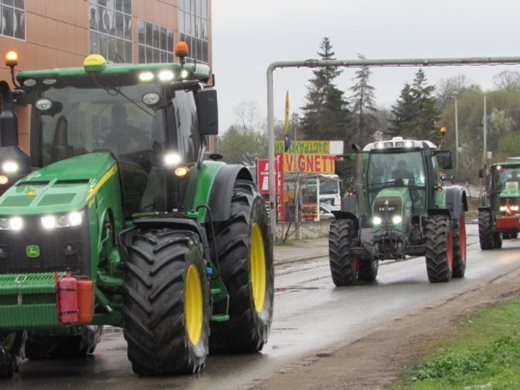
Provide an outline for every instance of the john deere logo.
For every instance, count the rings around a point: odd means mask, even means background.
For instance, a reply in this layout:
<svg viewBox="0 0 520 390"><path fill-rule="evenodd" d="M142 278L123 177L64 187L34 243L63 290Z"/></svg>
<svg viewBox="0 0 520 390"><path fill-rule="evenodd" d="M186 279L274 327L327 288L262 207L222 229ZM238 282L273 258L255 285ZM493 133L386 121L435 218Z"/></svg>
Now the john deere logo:
<svg viewBox="0 0 520 390"><path fill-rule="evenodd" d="M30 245L26 247L26 256L29 258L38 258L40 255L40 247L37 245Z"/></svg>

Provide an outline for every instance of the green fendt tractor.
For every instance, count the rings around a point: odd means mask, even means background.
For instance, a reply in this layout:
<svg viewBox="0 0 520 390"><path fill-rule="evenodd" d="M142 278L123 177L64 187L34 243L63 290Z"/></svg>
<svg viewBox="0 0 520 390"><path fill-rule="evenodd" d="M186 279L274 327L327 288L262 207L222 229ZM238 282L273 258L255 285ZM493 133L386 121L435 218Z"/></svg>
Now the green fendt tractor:
<svg viewBox="0 0 520 390"><path fill-rule="evenodd" d="M217 134L217 98L207 65L184 62L188 49L179 45L179 63L147 64L108 64L100 55L88 55L82 67L19 72L13 81L17 87L12 93L7 82L0 82L2 94L0 181L7 188L0 198L0 375L10 377L23 348L28 359L79 357L94 351L104 324L123 328L133 371L140 375L169 375L199 372L204 366L208 352L245 353L260 351L268 338L272 321L274 292L272 242L266 207L247 167L222 163L220 155L207 152L208 136ZM11 108L13 104L30 105L30 158L18 148L17 120Z"/></svg>
<svg viewBox="0 0 520 390"><path fill-rule="evenodd" d="M520 215L519 211L520 203L520 160L491 164L486 180L485 192L481 197L481 207L479 207L479 232L480 246L482 250L497 249L502 247L502 239L508 239L517 238L520 230Z"/></svg>
<svg viewBox="0 0 520 390"><path fill-rule="evenodd" d="M379 260L402 260L408 255L425 256L429 282L447 282L453 277L464 277L466 265L466 239L464 213L467 209L466 192L459 186L442 186L439 170L451 168L451 156L449 151L441 151L430 141L405 140L397 136L392 140L370 143L361 150L354 144L355 154L346 155L335 163L337 172L343 178L354 177L354 184L343 198L341 211L334 211L335 219L331 224L329 236L329 258L333 282L337 286L351 285L359 281L370 282L376 279Z"/></svg>

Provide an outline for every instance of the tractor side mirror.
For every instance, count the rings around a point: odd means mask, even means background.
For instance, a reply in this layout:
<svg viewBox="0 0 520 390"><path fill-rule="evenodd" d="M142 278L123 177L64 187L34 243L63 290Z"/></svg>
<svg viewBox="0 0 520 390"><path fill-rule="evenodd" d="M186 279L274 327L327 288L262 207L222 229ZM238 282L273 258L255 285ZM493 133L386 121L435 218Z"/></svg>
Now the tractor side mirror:
<svg viewBox="0 0 520 390"><path fill-rule="evenodd" d="M435 153L437 157L439 164L442 169L452 169L452 161L451 152L449 151L440 151Z"/></svg>
<svg viewBox="0 0 520 390"><path fill-rule="evenodd" d="M218 135L218 113L217 92L215 89L199 90L196 96L197 113L198 117L199 131L202 136L209 135Z"/></svg>

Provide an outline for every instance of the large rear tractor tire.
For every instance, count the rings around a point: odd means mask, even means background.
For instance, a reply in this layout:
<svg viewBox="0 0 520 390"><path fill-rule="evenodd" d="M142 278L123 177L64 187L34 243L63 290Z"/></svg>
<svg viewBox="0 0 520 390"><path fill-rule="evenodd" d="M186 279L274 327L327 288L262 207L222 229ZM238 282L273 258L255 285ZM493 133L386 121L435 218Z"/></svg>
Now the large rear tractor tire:
<svg viewBox="0 0 520 390"><path fill-rule="evenodd" d="M487 210L479 211L479 216L478 221L480 246L482 250L489 250L495 248L495 241L492 229L493 229L493 218L491 212Z"/></svg>
<svg viewBox="0 0 520 390"><path fill-rule="evenodd" d="M426 247L425 254L428 278L431 283L444 282L450 282L453 271L453 238L449 216L439 215L427 217L425 225Z"/></svg>
<svg viewBox="0 0 520 390"><path fill-rule="evenodd" d="M463 278L465 274L466 264L466 240L465 217L463 212L459 219L452 222L453 246L453 272L452 277L457 278Z"/></svg>
<svg viewBox="0 0 520 390"><path fill-rule="evenodd" d="M29 359L33 360L50 359L79 358L84 358L89 354L93 353L100 340L102 332L102 326L84 326L81 334L75 335L51 335L46 332L28 332L27 339L25 343L25 356Z"/></svg>
<svg viewBox="0 0 520 390"><path fill-rule="evenodd" d="M351 285L357 282L360 269L359 260L353 256L351 252L352 242L355 233L352 221L348 219L336 219L331 223L329 233L329 258L331 274L333 282L337 287ZM368 273L364 273L363 276L367 276Z"/></svg>
<svg viewBox="0 0 520 390"><path fill-rule="evenodd" d="M214 242L217 250L220 275L229 292L229 320L224 322L211 322L210 350L216 353L250 353L260 351L267 341L273 317L274 279L273 250L268 217L265 202L254 185L250 181L237 180L234 187L232 198L230 217L227 221L216 224Z"/></svg>
<svg viewBox="0 0 520 390"><path fill-rule="evenodd" d="M12 378L14 372L18 371L18 366L17 362L18 358L22 357L23 346L25 337L25 331L19 331L17 332L10 332L8 333L0 332L0 379Z"/></svg>
<svg viewBox="0 0 520 390"><path fill-rule="evenodd" d="M128 249L128 258L126 263L124 313L126 323L124 336L128 344L128 357L135 373L143 376L189 374L199 372L204 366L208 352L209 324L210 316L209 289L202 245L198 236L194 232L163 229L139 229L132 238L132 242Z"/></svg>

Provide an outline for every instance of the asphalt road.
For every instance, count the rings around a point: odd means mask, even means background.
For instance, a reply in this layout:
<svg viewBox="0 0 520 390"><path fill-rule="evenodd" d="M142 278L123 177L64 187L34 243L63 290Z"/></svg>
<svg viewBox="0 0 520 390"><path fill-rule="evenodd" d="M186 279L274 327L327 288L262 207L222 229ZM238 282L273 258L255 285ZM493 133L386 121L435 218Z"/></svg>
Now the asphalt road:
<svg viewBox="0 0 520 390"><path fill-rule="evenodd" d="M43 389L71 388L78 389L105 388L126 390L146 388L219 389L246 389L254 387L255 383L289 366L296 361L312 355L326 355L332 349L351 343L379 327L385 326L392 319L403 316L426 305L434 309L440 302L452 299L470 290L485 288L486 283L511 273L520 273L520 240L504 240L504 249L482 252L479 248L475 225L468 225L468 264L465 279L454 279L451 283L430 284L427 279L425 263L422 257L400 262L385 262L380 265L378 279L375 284L335 288L332 282L327 257L301 262L282 263L277 266L275 283L276 287L275 312L272 331L269 342L261 353L253 355L227 356L210 356L205 371L198 376L169 378L140 378L133 374L126 356L126 344L120 332L106 333L95 354L86 360L46 361L24 361L21 365L21 372L12 380L0 382L0 388L25 388L34 386ZM313 254L312 246L308 251L310 258Z"/></svg>

